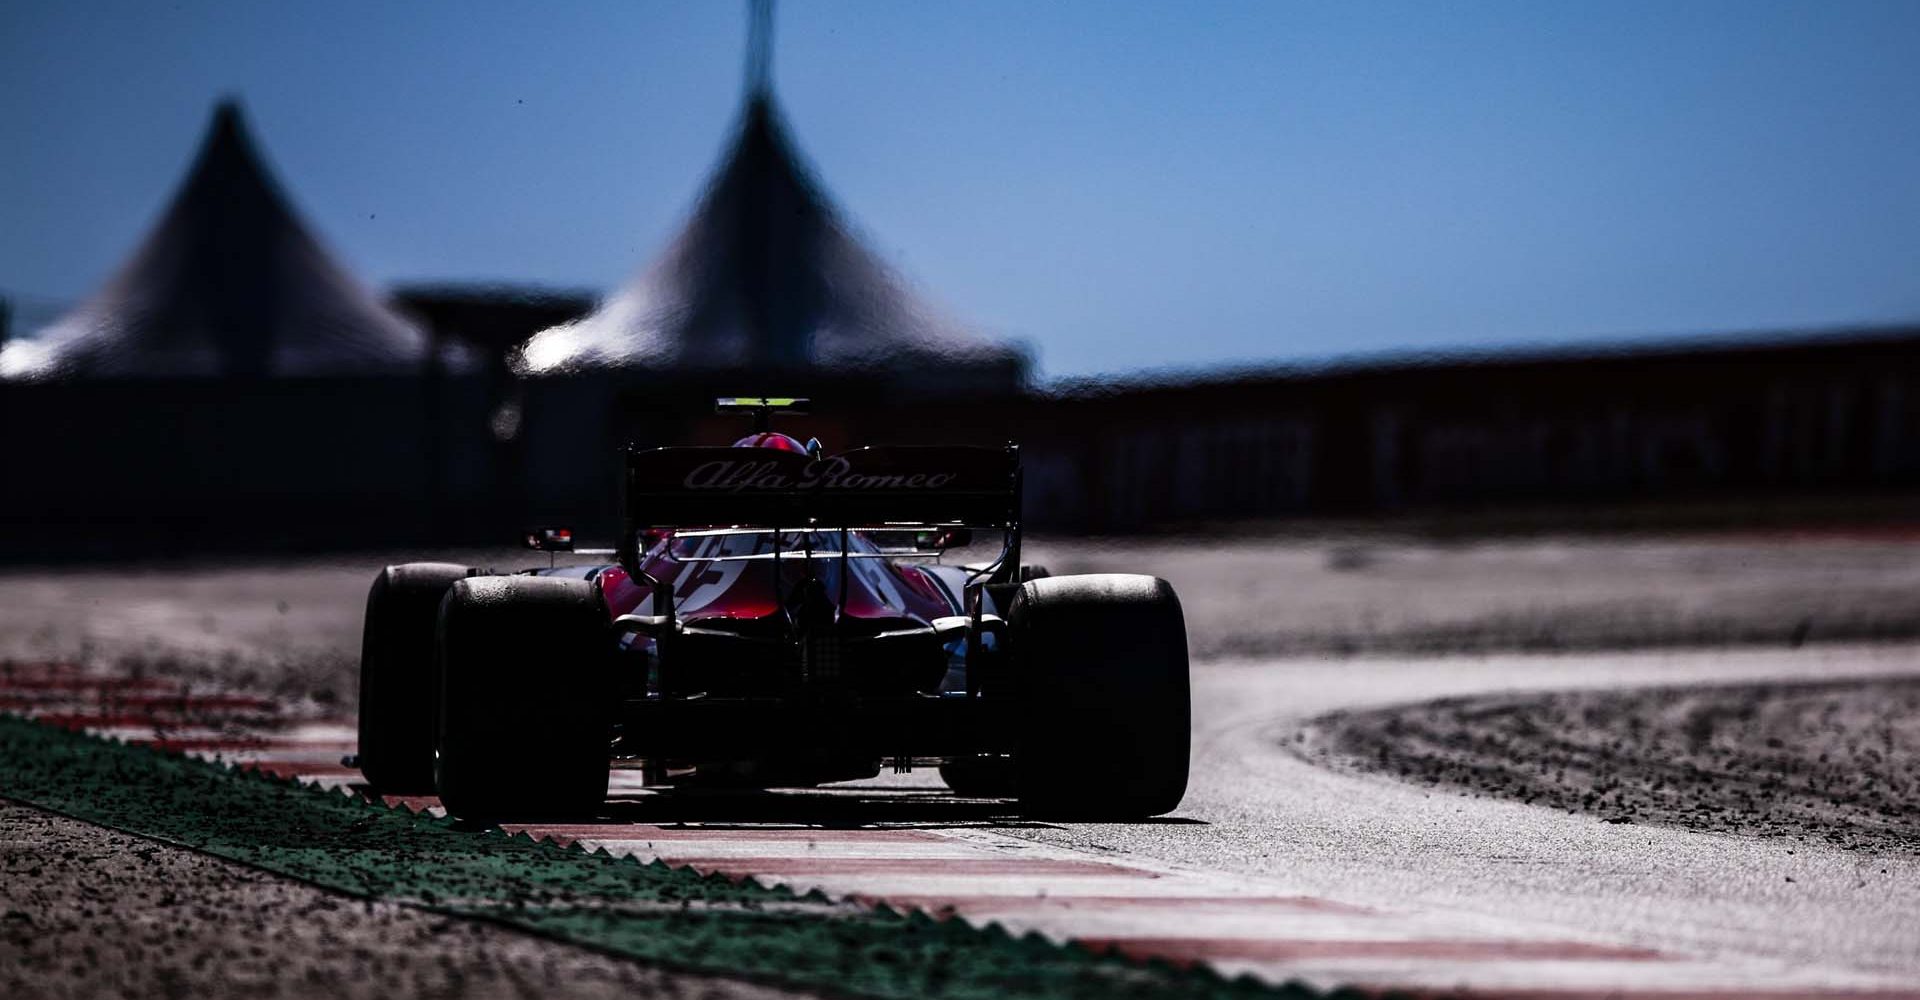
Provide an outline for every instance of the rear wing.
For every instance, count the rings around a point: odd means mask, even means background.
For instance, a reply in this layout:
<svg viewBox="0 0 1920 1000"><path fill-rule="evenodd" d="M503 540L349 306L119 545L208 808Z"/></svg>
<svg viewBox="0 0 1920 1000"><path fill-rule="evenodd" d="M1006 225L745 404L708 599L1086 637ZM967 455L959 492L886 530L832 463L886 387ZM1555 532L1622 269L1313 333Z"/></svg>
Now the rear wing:
<svg viewBox="0 0 1920 1000"><path fill-rule="evenodd" d="M626 511L629 530L747 525L784 528L961 525L1018 529L1020 470L1017 447L887 446L818 457L778 450L719 447L676 447L628 451L626 463Z"/></svg>

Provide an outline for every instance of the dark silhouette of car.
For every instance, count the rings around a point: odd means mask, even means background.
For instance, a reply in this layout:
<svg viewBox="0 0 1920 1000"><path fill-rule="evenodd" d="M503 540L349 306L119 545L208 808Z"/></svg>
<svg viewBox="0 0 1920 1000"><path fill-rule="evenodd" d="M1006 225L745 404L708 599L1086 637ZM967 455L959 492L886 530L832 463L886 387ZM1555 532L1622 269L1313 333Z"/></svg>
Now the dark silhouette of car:
<svg viewBox="0 0 1920 1000"><path fill-rule="evenodd" d="M644 768L648 785L763 788L803 786L874 776L883 767L935 766L958 795L1012 799L1028 815L1124 819L1164 814L1178 807L1187 783L1190 702L1186 637L1180 602L1164 579L1124 574L1057 576L1022 562L1018 447L907 446L863 448L831 455L768 430L772 413L797 409L803 400L722 400L722 411L755 413L759 427L738 446L629 449L625 455L625 525L613 550L574 550L568 529L533 529L526 540L535 549L606 555L605 563L498 573L438 562L387 566L369 592L361 673L359 762L370 784L389 794L437 793L452 815L479 819L592 815L605 802L611 761ZM972 544L977 532L992 558L960 566L941 561L943 552Z"/></svg>

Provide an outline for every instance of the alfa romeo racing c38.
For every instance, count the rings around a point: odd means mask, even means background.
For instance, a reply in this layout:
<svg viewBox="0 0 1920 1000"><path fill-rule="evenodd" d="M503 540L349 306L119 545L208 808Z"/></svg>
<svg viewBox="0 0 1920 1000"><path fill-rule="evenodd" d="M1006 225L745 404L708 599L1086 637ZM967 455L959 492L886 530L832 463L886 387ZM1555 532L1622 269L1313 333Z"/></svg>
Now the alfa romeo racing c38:
<svg viewBox="0 0 1920 1000"><path fill-rule="evenodd" d="M602 562L505 573L437 562L387 566L369 593L361 667L359 763L370 784L387 794L437 794L453 815L476 819L593 815L606 800L611 766L641 767L648 785L773 788L873 777L882 768L936 767L958 795L1011 799L1025 815L1125 819L1171 812L1185 793L1189 746L1188 658L1182 611L1171 585L1155 577L1121 574L1054 576L1021 561L1021 474L1017 447L896 446L832 453L767 429L773 412L798 410L802 400L722 400L722 411L754 413L759 429L733 446L630 449L625 453L624 528ZM984 562L950 565L941 554L978 536L998 551ZM531 548L572 551L571 533L561 528L529 531Z"/></svg>

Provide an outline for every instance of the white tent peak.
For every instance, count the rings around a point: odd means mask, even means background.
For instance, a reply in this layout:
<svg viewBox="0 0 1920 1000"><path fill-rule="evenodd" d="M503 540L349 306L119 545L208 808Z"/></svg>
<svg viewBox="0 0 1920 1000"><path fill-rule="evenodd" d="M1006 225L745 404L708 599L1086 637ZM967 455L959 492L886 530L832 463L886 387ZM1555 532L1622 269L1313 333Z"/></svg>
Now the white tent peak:
<svg viewBox="0 0 1920 1000"><path fill-rule="evenodd" d="M332 257L306 227L262 161L238 103L228 99L217 106L209 130L182 185L138 250L93 297L34 338L10 343L0 355L0 377L235 377L352 375L417 371L427 350L422 334L379 302Z"/></svg>
<svg viewBox="0 0 1920 1000"><path fill-rule="evenodd" d="M886 367L936 360L1003 362L1016 354L960 328L924 301L856 235L801 157L768 89L750 78L745 106L731 142L690 220L657 260L585 319L537 333L521 350L520 368L531 373L604 366L765 368Z"/></svg>

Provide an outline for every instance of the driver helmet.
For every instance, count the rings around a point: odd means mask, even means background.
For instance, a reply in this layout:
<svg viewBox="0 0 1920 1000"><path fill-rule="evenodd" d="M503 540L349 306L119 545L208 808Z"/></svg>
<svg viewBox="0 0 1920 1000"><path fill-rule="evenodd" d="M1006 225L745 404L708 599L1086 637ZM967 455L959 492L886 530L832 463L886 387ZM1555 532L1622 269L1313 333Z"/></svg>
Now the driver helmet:
<svg viewBox="0 0 1920 1000"><path fill-rule="evenodd" d="M793 437L781 433L768 431L751 434L736 441L732 447L745 448L768 448L796 453L804 455L809 453L808 447Z"/></svg>

